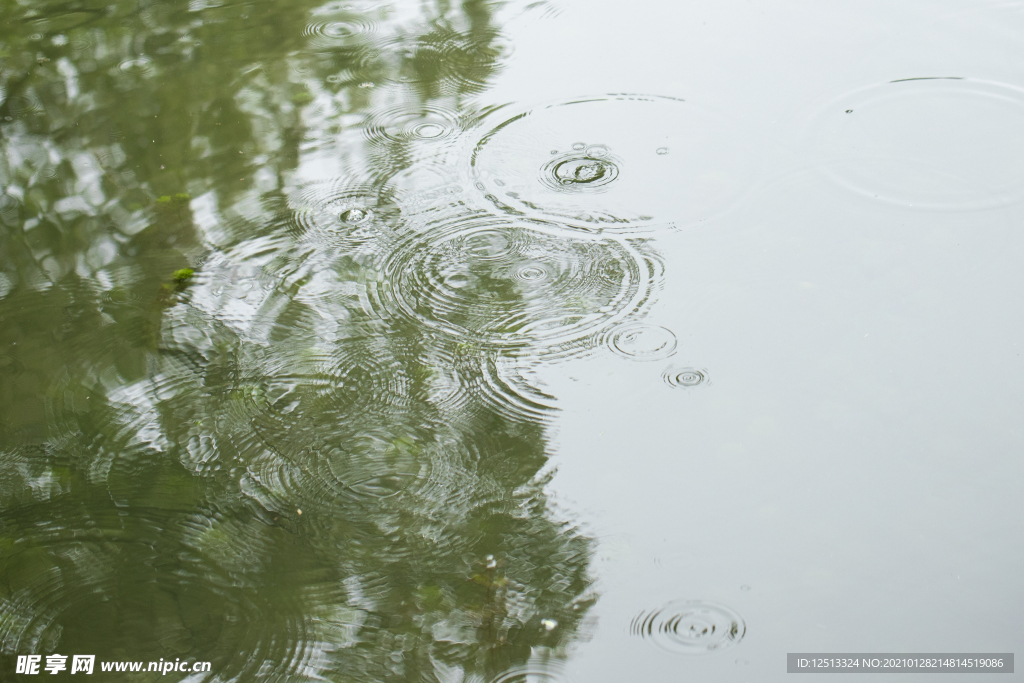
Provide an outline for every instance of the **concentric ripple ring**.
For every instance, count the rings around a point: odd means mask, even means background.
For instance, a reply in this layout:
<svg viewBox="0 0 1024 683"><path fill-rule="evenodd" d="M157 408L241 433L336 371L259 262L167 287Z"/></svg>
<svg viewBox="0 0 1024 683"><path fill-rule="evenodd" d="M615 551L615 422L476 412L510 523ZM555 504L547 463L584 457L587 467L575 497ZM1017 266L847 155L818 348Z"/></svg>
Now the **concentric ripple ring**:
<svg viewBox="0 0 1024 683"><path fill-rule="evenodd" d="M461 218L420 231L396 245L376 282L368 283L371 305L379 318L406 318L422 324L447 337L484 348L545 348L572 343L595 334L645 306L651 295L653 266L627 242L611 240L581 240L562 234L550 224L509 220L483 215L469 219Z"/></svg>
<svg viewBox="0 0 1024 683"><path fill-rule="evenodd" d="M742 617L730 608L714 603L702 601L673 601L658 609L638 614L630 624L631 634L650 640L663 649L676 653L688 655L707 654L736 646L746 634L746 624Z"/></svg>
<svg viewBox="0 0 1024 683"><path fill-rule="evenodd" d="M587 231L635 234L703 221L729 208L754 181L750 143L742 125L721 114L673 97L616 94L582 98L544 105L516 113L502 108L489 112L481 124L486 130L473 149L471 162L474 184L486 202L506 214L556 221ZM677 154L666 154L666 142L671 142Z"/></svg>

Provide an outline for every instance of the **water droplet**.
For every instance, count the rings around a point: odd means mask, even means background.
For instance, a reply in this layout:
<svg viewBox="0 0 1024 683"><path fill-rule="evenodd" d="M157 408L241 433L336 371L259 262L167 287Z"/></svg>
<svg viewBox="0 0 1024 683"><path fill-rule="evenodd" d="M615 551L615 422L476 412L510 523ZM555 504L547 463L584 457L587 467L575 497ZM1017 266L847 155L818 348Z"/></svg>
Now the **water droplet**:
<svg viewBox="0 0 1024 683"><path fill-rule="evenodd" d="M667 155L669 152L669 148L665 147L661 147L656 150L657 155Z"/></svg>
<svg viewBox="0 0 1024 683"><path fill-rule="evenodd" d="M602 159L584 156L567 158L561 157L554 160L545 166L544 173L549 176L548 182L564 190L582 190L601 187L610 183L618 176L618 166L610 159Z"/></svg>
<svg viewBox="0 0 1024 683"><path fill-rule="evenodd" d="M305 189L293 196L291 201L294 213L290 224L299 238L319 243L346 247L354 253L362 251L375 252L386 247L393 237L394 226L399 223L400 209L369 182L361 183L357 179L342 178L334 181L310 184Z"/></svg>
<svg viewBox="0 0 1024 683"><path fill-rule="evenodd" d="M353 207L342 212L339 217L343 222L350 223L357 223L365 221L370 215L368 210L358 207Z"/></svg>

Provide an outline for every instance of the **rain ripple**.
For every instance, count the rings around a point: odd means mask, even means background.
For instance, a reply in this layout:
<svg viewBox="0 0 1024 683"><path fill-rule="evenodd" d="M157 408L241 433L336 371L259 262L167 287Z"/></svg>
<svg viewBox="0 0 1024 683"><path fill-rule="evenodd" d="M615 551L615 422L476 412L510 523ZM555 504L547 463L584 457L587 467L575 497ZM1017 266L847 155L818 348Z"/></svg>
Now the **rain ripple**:
<svg viewBox="0 0 1024 683"><path fill-rule="evenodd" d="M359 61L363 67L378 66L383 62L389 62L393 79L408 85L424 84L444 96L455 96L482 92L487 86L488 82L500 69L512 52L512 44L498 32L482 32L478 35L467 35L449 28L438 27L435 31L412 40L405 36L374 43L363 52Z"/></svg>
<svg viewBox="0 0 1024 683"><path fill-rule="evenodd" d="M631 621L630 630L632 634L651 641L663 649L679 654L698 655L711 653L734 646L740 642L746 633L746 625L742 617L728 607L704 601L673 601L659 609L640 613Z"/></svg>
<svg viewBox="0 0 1024 683"><path fill-rule="evenodd" d="M271 430L264 425L256 426L268 448L247 463L247 476L243 479L242 490L268 510L290 515L322 510L334 511L342 507L352 512L355 507L402 494L419 494L428 499L436 499L435 490L448 488L434 477L435 465L444 461L428 428L397 424L375 426L345 434L325 429L323 434L312 435L321 423L299 420L283 429ZM290 431L308 431L304 438L289 434Z"/></svg>
<svg viewBox="0 0 1024 683"><path fill-rule="evenodd" d="M401 208L371 183L346 180L335 180L310 185L291 200L291 207L294 213L292 226L297 236L316 243L341 248L349 252L368 251L373 253L390 242L401 218Z"/></svg>
<svg viewBox="0 0 1024 683"><path fill-rule="evenodd" d="M370 113L363 124L365 135L371 143L385 144L392 143L406 143L417 140L430 141L439 141L456 137L460 131L458 116L454 111L434 106L428 106L414 109L403 107L397 107Z"/></svg>
<svg viewBox="0 0 1024 683"><path fill-rule="evenodd" d="M675 388L687 388L710 383L707 371L702 369L692 368L669 368L663 372L662 377L668 386Z"/></svg>
<svg viewBox="0 0 1024 683"><path fill-rule="evenodd" d="M663 327L639 323L635 323L620 327L608 335L608 343L613 352L628 359L646 361L663 360L675 354L677 345L677 340L674 333Z"/></svg>
<svg viewBox="0 0 1024 683"><path fill-rule="evenodd" d="M134 638L139 656L154 660L153 644L158 643L162 651L201 653L196 659L221 660L234 671L221 670L222 674L249 677L268 659L283 673L300 670L320 636L316 622L292 591L279 592L271 601L257 588L258 568L273 550L272 530L261 524L228 523L217 512L195 515L148 507L116 506L100 496L93 502L82 500L48 504L45 522L32 507L6 513L0 540L6 551L0 557L0 571L6 578L6 589L0 597L0 646L5 651L94 651L115 639L129 647ZM175 572L157 571L169 561L180 567ZM155 608L165 616L156 624L150 618ZM215 625L205 617L212 612L222 616ZM117 624L116 634L103 628L103 624Z"/></svg>
<svg viewBox="0 0 1024 683"><path fill-rule="evenodd" d="M558 221L585 230L635 234L705 220L730 207L756 177L751 173L749 147L745 145L741 129L721 115L675 98L643 95L607 95L559 102L516 113L497 109L471 155L475 185L489 203L505 213ZM686 154L666 154L665 141L684 140Z"/></svg>
<svg viewBox="0 0 1024 683"><path fill-rule="evenodd" d="M144 56L140 56L135 58L123 60L118 64L118 68L125 73L143 76L148 76L152 74L154 69L153 62L151 58Z"/></svg>
<svg viewBox="0 0 1024 683"><path fill-rule="evenodd" d="M378 282L370 283L370 304L381 319L402 318L424 325L446 338L486 349L531 349L564 348L593 335L642 308L648 302L658 269L628 242L609 240L583 240L567 237L550 224L480 216L436 224L402 241L390 255Z"/></svg>
<svg viewBox="0 0 1024 683"><path fill-rule="evenodd" d="M328 50L332 48L346 46L357 36L373 33L376 29L376 24L363 16L356 15L314 21L307 25L303 31L303 35L308 38L310 47L315 50Z"/></svg>
<svg viewBox="0 0 1024 683"><path fill-rule="evenodd" d="M1024 194L1024 139L1019 132L1024 121L1024 89L1011 85L964 78L927 76L902 78L849 92L829 102L800 128L817 154L827 160L822 169L845 187L867 197L908 207L953 210L977 209L1017 202Z"/></svg>

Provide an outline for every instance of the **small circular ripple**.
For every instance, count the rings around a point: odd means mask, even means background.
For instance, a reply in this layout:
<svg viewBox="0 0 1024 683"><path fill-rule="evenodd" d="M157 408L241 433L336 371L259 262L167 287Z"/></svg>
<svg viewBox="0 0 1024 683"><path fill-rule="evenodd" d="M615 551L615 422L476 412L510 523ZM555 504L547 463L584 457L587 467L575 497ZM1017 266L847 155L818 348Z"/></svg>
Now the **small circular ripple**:
<svg viewBox="0 0 1024 683"><path fill-rule="evenodd" d="M139 303L143 298L142 294L137 290L120 287L116 287L112 289L103 291L100 296L101 300L105 303L113 305L129 305Z"/></svg>
<svg viewBox="0 0 1024 683"><path fill-rule="evenodd" d="M73 50L80 52L86 51L93 46L93 42L91 38L88 34L78 33L75 38L70 41L70 45Z"/></svg>
<svg viewBox="0 0 1024 683"><path fill-rule="evenodd" d="M619 173L619 162L609 155L592 149L582 153L576 152L558 156L544 165L541 170L541 181L553 190L567 192L578 192L595 191L615 181Z"/></svg>
<svg viewBox="0 0 1024 683"><path fill-rule="evenodd" d="M706 654L729 648L739 643L745 635L746 625L742 617L728 607L704 601L674 601L659 609L638 614L630 624L630 633L652 641L658 646L671 652L690 655Z"/></svg>
<svg viewBox="0 0 1024 683"><path fill-rule="evenodd" d="M13 96L6 99L4 102L12 116L22 116L34 114L41 112L43 108L37 101L30 97L26 96Z"/></svg>
<svg viewBox="0 0 1024 683"><path fill-rule="evenodd" d="M123 72L131 74L146 76L150 75L154 69L152 58L142 56L131 59L123 60L118 64L118 68Z"/></svg>
<svg viewBox="0 0 1024 683"><path fill-rule="evenodd" d="M400 208L370 183L350 183L343 180L311 184L291 200L291 207L294 213L292 224L297 233L304 238L352 250L367 249L371 251L386 246L391 239L390 234L398 224L401 213Z"/></svg>
<svg viewBox="0 0 1024 683"><path fill-rule="evenodd" d="M744 130L719 114L674 98L637 95L607 95L551 104L516 113L500 108L489 111L480 126L485 131L474 147L470 164L474 182L484 199L505 213L557 221L581 229L634 234L703 221L729 208L756 179ZM666 154L665 139L679 140L674 146L684 153Z"/></svg>
<svg viewBox="0 0 1024 683"><path fill-rule="evenodd" d="M482 31L469 35L447 28L438 29L412 40L406 37L377 42L365 48L358 59L362 67L368 69L387 69L389 78L404 84L423 84L442 95L455 96L482 92L492 78L507 61L512 51L511 43L497 31Z"/></svg>
<svg viewBox="0 0 1024 683"><path fill-rule="evenodd" d="M379 144L398 143L406 143L417 140L434 141L443 140L455 137L461 131L458 116L452 111L438 107L424 107L413 109L397 107L370 113L364 123L364 134L370 142Z"/></svg>
<svg viewBox="0 0 1024 683"><path fill-rule="evenodd" d="M335 17L322 19L310 23L303 29L303 35L309 39L309 46L313 49L327 49L350 45L358 36L373 33L376 28L375 23L369 21L363 16L354 14L344 16L340 15Z"/></svg>
<svg viewBox="0 0 1024 683"><path fill-rule="evenodd" d="M609 334L607 343L616 354L629 359L647 361L662 360L674 355L677 345L676 335L664 327L635 323L618 328Z"/></svg>
<svg viewBox="0 0 1024 683"><path fill-rule="evenodd" d="M569 680L560 670L552 667L533 666L529 665L526 666L514 667L501 674L491 682L494 683L537 683L542 682L563 683Z"/></svg>
<svg viewBox="0 0 1024 683"><path fill-rule="evenodd" d="M438 225L407 238L389 255L381 281L369 283L370 303L376 315L383 318L409 318L453 339L485 348L544 348L569 345L597 333L643 306L651 294L653 268L630 244L611 240L577 240L548 230L553 226L481 216Z"/></svg>
<svg viewBox="0 0 1024 683"><path fill-rule="evenodd" d="M706 370L694 368L669 368L662 375L663 379L670 387L677 388L686 388L711 383Z"/></svg>

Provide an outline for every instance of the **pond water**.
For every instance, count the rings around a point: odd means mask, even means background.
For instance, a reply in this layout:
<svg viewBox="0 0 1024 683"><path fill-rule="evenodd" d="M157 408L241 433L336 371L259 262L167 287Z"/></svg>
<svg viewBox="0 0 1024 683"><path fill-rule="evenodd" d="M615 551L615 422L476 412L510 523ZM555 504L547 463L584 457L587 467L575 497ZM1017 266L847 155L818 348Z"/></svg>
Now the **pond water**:
<svg viewBox="0 0 1024 683"><path fill-rule="evenodd" d="M15 672L19 655L95 655L98 681L420 681L489 683L786 680L786 653L1007 653L1024 640L1024 429L1024 308L1024 64L1014 58L1024 34L1024 3L981 0L828 3L536 1L214 0L4 0L0 43L0 680L37 680ZM101 673L103 661L210 662L209 672Z"/></svg>

